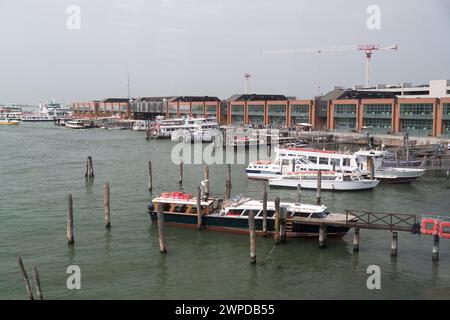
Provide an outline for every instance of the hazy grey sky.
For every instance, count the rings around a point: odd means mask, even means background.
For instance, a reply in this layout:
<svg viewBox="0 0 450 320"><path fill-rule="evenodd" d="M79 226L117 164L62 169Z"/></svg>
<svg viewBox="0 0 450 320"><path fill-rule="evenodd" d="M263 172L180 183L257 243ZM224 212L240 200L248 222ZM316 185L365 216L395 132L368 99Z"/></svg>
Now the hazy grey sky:
<svg viewBox="0 0 450 320"><path fill-rule="evenodd" d="M399 52L375 52L373 59L373 83L392 83L403 82L426 83L431 79L450 79L450 0L403 0L396 1L374 0L320 0L308 1L286 0L22 0L0 0L0 102L37 103L41 100L54 98L65 101L100 99L107 96L127 96L127 68L131 75L131 96L174 95L214 95L223 98L243 91L242 72L254 74L250 84L251 92L295 95L300 98L311 98L318 93L319 78L324 93L336 85L350 86L364 83L365 61L363 52L340 52L324 54L320 58L315 54L296 54L286 55L260 54L261 50L364 44L399 45ZM381 30L370 30L366 27L367 7L373 4L381 7ZM81 9L81 30L68 30L66 23L69 16L66 12L69 5L78 5Z"/></svg>

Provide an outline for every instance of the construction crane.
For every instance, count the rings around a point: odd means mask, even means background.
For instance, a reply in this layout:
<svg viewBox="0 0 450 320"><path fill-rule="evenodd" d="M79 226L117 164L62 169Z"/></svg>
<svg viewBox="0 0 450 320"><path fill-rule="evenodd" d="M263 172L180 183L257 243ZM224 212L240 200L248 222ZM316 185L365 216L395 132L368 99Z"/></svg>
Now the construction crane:
<svg viewBox="0 0 450 320"><path fill-rule="evenodd" d="M393 51L398 51L398 45L393 45L385 47L381 47L380 45L372 45L361 45L339 46L330 47L314 48L293 49L279 50L264 50L263 53L287 54L296 53L317 53L319 54L327 52L357 51L364 51L366 56L366 65L365 86L370 87L371 80L372 66L372 55L374 51L382 50Z"/></svg>

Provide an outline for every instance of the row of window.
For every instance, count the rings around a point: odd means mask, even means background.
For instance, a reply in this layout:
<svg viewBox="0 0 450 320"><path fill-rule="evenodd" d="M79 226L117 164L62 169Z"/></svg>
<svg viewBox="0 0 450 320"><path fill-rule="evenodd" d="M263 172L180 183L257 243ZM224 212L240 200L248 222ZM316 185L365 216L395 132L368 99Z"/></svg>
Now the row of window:
<svg viewBox="0 0 450 320"><path fill-rule="evenodd" d="M403 115L433 115L433 104L422 104L418 103L416 104L400 104L400 114Z"/></svg>
<svg viewBox="0 0 450 320"><path fill-rule="evenodd" d="M368 105L364 105L364 114L367 115L372 115L370 114L377 115L391 115L392 113L392 106L389 104L366 104Z"/></svg>
<svg viewBox="0 0 450 320"><path fill-rule="evenodd" d="M334 106L334 113L335 115L342 114L351 115L355 115L356 113L356 105L354 104L339 104Z"/></svg>

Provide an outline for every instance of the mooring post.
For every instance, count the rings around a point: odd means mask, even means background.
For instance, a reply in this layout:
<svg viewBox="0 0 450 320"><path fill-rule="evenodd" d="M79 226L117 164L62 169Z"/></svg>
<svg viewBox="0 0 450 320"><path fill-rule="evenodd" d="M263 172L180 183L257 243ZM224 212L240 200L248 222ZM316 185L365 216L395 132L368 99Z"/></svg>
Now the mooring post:
<svg viewBox="0 0 450 320"><path fill-rule="evenodd" d="M110 219L110 187L109 183L105 183L104 188L104 213L105 225L106 229L110 229L111 228Z"/></svg>
<svg viewBox="0 0 450 320"><path fill-rule="evenodd" d="M263 184L262 200L263 204L263 210L262 214L263 218L263 226L262 224L263 234L265 238L267 235L267 184L265 181Z"/></svg>
<svg viewBox="0 0 450 320"><path fill-rule="evenodd" d="M287 214L287 212L286 208L282 208L284 209L280 210L280 243L286 243L287 236L286 235Z"/></svg>
<svg viewBox="0 0 450 320"><path fill-rule="evenodd" d="M162 253L166 253L167 251L165 242L164 225L163 203L157 203L157 219L159 235L159 239L160 251Z"/></svg>
<svg viewBox="0 0 450 320"><path fill-rule="evenodd" d="M91 156L88 156L89 168L89 170L88 177L93 178L94 176L93 161Z"/></svg>
<svg viewBox="0 0 450 320"><path fill-rule="evenodd" d="M209 166L205 166L204 170L205 188L205 195L206 199L208 199L210 194L210 190L209 175Z"/></svg>
<svg viewBox="0 0 450 320"><path fill-rule="evenodd" d="M298 184L297 187L297 196L298 196L297 200L298 200L297 202L300 206L301 202L301 188L302 190L301 185L302 184Z"/></svg>
<svg viewBox="0 0 450 320"><path fill-rule="evenodd" d="M229 180L229 184L230 190L231 192L232 183L231 185L232 180L231 171L231 164L227 164L227 179Z"/></svg>
<svg viewBox="0 0 450 320"><path fill-rule="evenodd" d="M317 204L320 205L321 203L321 188L322 176L322 172L323 171L319 170L317 176L317 194L316 196L317 200Z"/></svg>
<svg viewBox="0 0 450 320"><path fill-rule="evenodd" d="M255 225L254 214L253 210L250 210L248 216L249 231L250 251L250 263L255 265L256 261L256 240Z"/></svg>
<svg viewBox="0 0 450 320"><path fill-rule="evenodd" d="M33 267L33 276L36 290L39 300L43 300L43 294L41 288L40 280L40 276L38 271L36 267Z"/></svg>
<svg viewBox="0 0 450 320"><path fill-rule="evenodd" d="M181 185L183 182L183 161L181 161L179 165L179 184Z"/></svg>
<svg viewBox="0 0 450 320"><path fill-rule="evenodd" d="M327 227L325 224L321 224L319 228L319 248L324 248L326 247L326 243Z"/></svg>
<svg viewBox="0 0 450 320"><path fill-rule="evenodd" d="M353 246L353 250L354 252L358 252L359 250L359 245L360 233L360 229L357 227L354 228Z"/></svg>
<svg viewBox="0 0 450 320"><path fill-rule="evenodd" d="M67 234L68 244L70 245L74 245L74 239L73 220L73 201L72 196L73 195L69 194L67 200L68 198L68 203L67 222Z"/></svg>
<svg viewBox="0 0 450 320"><path fill-rule="evenodd" d="M274 235L275 244L279 244L280 242L280 198L278 197L276 197L275 202L275 214Z"/></svg>
<svg viewBox="0 0 450 320"><path fill-rule="evenodd" d="M150 131L148 128L146 131L146 140L149 140L150 138Z"/></svg>
<svg viewBox="0 0 450 320"><path fill-rule="evenodd" d="M89 174L89 161L87 157L85 167L85 177L88 178Z"/></svg>
<svg viewBox="0 0 450 320"><path fill-rule="evenodd" d="M398 246L398 233L394 231L395 232L392 232L391 250L391 255L392 257L396 257L397 256Z"/></svg>
<svg viewBox="0 0 450 320"><path fill-rule="evenodd" d="M150 160L148 163L148 168L149 172L148 177L148 188L150 195L152 191L152 164Z"/></svg>
<svg viewBox="0 0 450 320"><path fill-rule="evenodd" d="M202 217L201 200L201 188L199 187L197 187L197 195L196 202L197 220L197 229L200 230L202 229Z"/></svg>
<svg viewBox="0 0 450 320"><path fill-rule="evenodd" d="M433 238L433 242L432 259L434 261L438 261L439 259L439 235L437 234L435 234Z"/></svg>
<svg viewBox="0 0 450 320"><path fill-rule="evenodd" d="M17 260L18 260L18 264L25 283L26 288L27 292L27 296L29 300L34 300L34 299L30 283L27 273L24 267L23 262L20 256L19 256Z"/></svg>
<svg viewBox="0 0 450 320"><path fill-rule="evenodd" d="M225 183L225 200L227 200L231 198L231 182L227 179Z"/></svg>
<svg viewBox="0 0 450 320"><path fill-rule="evenodd" d="M371 181L372 180L374 180L374 164L373 159L372 157L368 157L367 161L367 165Z"/></svg>

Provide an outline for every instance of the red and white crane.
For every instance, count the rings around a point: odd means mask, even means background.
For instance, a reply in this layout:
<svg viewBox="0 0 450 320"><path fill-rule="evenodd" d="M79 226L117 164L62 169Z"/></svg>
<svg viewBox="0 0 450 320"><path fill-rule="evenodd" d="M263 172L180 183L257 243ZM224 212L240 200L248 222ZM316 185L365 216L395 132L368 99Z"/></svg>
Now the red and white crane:
<svg viewBox="0 0 450 320"><path fill-rule="evenodd" d="M263 53L287 54L298 53L317 53L319 54L327 52L357 51L364 51L366 56L366 65L365 86L370 87L371 80L372 66L371 58L374 51L382 50L393 51L398 51L398 45L394 45L383 47L376 45L371 44L369 45L361 45L339 46L316 48L291 49L279 50L264 50Z"/></svg>

